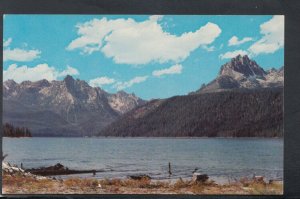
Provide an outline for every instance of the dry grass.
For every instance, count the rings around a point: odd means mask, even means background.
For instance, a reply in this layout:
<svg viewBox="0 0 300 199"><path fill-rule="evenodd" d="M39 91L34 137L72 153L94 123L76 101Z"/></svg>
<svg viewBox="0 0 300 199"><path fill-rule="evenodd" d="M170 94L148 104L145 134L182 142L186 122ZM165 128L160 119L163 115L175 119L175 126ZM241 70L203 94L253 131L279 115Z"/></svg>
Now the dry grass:
<svg viewBox="0 0 300 199"><path fill-rule="evenodd" d="M251 189L251 194L266 195L270 195L283 194L283 185L273 184L266 184L258 183L254 183L249 186Z"/></svg>
<svg viewBox="0 0 300 199"><path fill-rule="evenodd" d="M215 184L214 181L210 180L209 180L205 182L193 182L190 180L184 180L180 178L173 184L172 189L172 190L178 193L188 193L197 194L201 194L205 193L206 194L210 194L210 190L214 190L215 187L220 187L220 185ZM218 194L218 192L214 193L212 194Z"/></svg>
<svg viewBox="0 0 300 199"><path fill-rule="evenodd" d="M165 188L169 186L170 185L166 182L162 182L158 181L152 182L150 179L146 178L142 178L141 180L123 179L124 180L118 179L110 179L112 180L107 179L101 180L100 183L103 188L110 186L122 187L133 188L150 189Z"/></svg>
<svg viewBox="0 0 300 199"><path fill-rule="evenodd" d="M240 183L244 189L246 189L245 188L249 190L249 194L260 195L274 195L283 194L283 184L270 184L263 181L258 181L254 179L244 178L242 178L237 182L235 184L237 187Z"/></svg>
<svg viewBox="0 0 300 199"><path fill-rule="evenodd" d="M149 179L134 180L130 179L105 179L101 180L84 178L70 178L63 180L44 179L38 180L31 177L25 177L21 175L9 176L11 175L3 174L3 193L24 194L50 193L51 194L55 193L60 194L68 193L69 194L75 193L98 194L104 194L109 193L120 194L124 193L131 194L162 194L166 193L175 194L250 194L260 194L267 195L282 194L283 190L283 184L269 184L247 179L243 179L226 185L217 185L212 181L208 181L201 183L193 183L188 180L179 179L174 183L163 181L152 181Z"/></svg>
<svg viewBox="0 0 300 199"><path fill-rule="evenodd" d="M2 182L4 187L10 187L12 188L11 193L17 192L17 193L21 192L19 190L21 189L26 190L27 193L36 193L36 190L40 190L40 192L47 192L47 190L52 190L54 187L55 183L53 180L49 179L42 179L38 180L34 178L30 177L25 177L21 175L9 176L11 175L3 175Z"/></svg>
<svg viewBox="0 0 300 199"><path fill-rule="evenodd" d="M64 179L63 184L67 187L84 187L97 188L100 182L98 180L94 179L84 179L74 178L70 178L65 180Z"/></svg>
<svg viewBox="0 0 300 199"><path fill-rule="evenodd" d="M174 184L173 186L174 190L185 188L186 188L190 186L189 183L190 185L189 181L185 180L184 180L181 178L179 178Z"/></svg>

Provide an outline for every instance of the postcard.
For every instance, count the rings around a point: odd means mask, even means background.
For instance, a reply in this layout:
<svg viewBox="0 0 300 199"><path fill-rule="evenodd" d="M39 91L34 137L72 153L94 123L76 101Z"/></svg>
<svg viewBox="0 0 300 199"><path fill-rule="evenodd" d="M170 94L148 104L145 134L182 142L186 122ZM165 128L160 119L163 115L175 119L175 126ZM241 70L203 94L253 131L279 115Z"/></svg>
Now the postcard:
<svg viewBox="0 0 300 199"><path fill-rule="evenodd" d="M105 15L5 14L3 21L3 124L2 194L180 194L283 195L283 135L284 41L284 15Z"/></svg>

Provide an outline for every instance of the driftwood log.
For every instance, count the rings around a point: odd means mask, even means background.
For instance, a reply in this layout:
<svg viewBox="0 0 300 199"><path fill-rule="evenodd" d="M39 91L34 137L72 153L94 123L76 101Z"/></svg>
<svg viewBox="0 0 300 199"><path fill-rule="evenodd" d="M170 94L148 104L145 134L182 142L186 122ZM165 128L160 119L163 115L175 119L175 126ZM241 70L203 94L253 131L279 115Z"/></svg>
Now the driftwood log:
<svg viewBox="0 0 300 199"><path fill-rule="evenodd" d="M57 164L53 166L36 168L28 169L24 170L27 172L29 172L36 175L46 176L63 175L77 174L90 173L96 174L96 172L103 172L103 170L76 170L70 169L67 167L66 167L59 163L57 163Z"/></svg>
<svg viewBox="0 0 300 199"><path fill-rule="evenodd" d="M148 175L142 174L138 175L133 175L127 176L131 179L136 180L141 180L144 179L149 180L152 178Z"/></svg>

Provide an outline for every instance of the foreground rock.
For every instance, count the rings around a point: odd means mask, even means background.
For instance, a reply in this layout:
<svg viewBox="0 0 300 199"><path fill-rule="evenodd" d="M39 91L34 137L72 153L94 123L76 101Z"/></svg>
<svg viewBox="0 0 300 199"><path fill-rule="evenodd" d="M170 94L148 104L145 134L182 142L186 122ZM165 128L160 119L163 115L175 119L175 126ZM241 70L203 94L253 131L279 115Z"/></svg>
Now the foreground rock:
<svg viewBox="0 0 300 199"><path fill-rule="evenodd" d="M254 176L254 178L253 178L255 182L261 183L265 183L264 178L263 176Z"/></svg>
<svg viewBox="0 0 300 199"><path fill-rule="evenodd" d="M17 175L25 177L29 177L40 180L41 179L49 179L49 178L42 176L35 175L20 168L16 166L12 166L10 163L6 162L2 162L2 171L4 175L7 174L11 176L17 176Z"/></svg>
<svg viewBox="0 0 300 199"><path fill-rule="evenodd" d="M192 182L206 182L209 178L207 174L195 173L193 173Z"/></svg>

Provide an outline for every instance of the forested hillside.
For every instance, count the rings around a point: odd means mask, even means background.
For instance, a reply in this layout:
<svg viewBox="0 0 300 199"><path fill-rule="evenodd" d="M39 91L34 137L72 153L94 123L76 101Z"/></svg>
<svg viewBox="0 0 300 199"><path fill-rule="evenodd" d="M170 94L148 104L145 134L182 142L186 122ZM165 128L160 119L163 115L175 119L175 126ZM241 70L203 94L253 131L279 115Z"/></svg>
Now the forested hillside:
<svg viewBox="0 0 300 199"><path fill-rule="evenodd" d="M237 89L229 91L197 94L184 96L177 96L161 101L157 100L148 102L148 103L131 111L118 120L114 122L99 133L100 136L149 136L178 137L188 136L229 137L277 137L283 135L283 88L264 88L262 89Z"/></svg>

